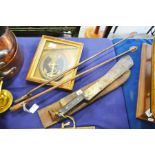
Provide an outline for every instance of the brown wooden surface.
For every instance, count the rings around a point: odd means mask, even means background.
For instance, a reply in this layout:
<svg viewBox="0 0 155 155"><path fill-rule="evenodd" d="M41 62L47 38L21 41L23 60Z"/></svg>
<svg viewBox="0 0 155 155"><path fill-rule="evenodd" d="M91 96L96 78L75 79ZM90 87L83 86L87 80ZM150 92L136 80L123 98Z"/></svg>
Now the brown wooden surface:
<svg viewBox="0 0 155 155"><path fill-rule="evenodd" d="M144 44L142 45L141 58L140 74L139 77L138 92L137 105L136 114L136 118L137 118L148 121L148 118L145 113L150 107L150 98L151 76L151 64L152 50L152 46L148 44Z"/></svg>
<svg viewBox="0 0 155 155"><path fill-rule="evenodd" d="M45 128L46 128L60 121L60 119L59 119L55 116L55 112L56 112L64 106L70 101L74 99L76 95L75 92L71 94L50 105L43 108L38 111L38 114L42 123L44 127ZM129 71L125 73L118 79L106 88L94 98L90 101L88 102L84 101L77 107L68 113L68 115L71 115L77 112L87 106L91 104L98 99L103 96L115 89L124 83L128 79L130 75L130 71ZM89 84L82 88L80 89L84 90L94 83L99 80L99 79Z"/></svg>
<svg viewBox="0 0 155 155"><path fill-rule="evenodd" d="M152 70L151 85L151 109L154 117L155 119L155 40L154 38L152 49Z"/></svg>

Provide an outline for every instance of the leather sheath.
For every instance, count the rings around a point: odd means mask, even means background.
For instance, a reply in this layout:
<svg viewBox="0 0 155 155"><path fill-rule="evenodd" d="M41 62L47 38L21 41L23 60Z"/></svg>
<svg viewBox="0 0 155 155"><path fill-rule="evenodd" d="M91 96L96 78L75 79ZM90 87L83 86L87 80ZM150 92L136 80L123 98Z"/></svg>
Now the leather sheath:
<svg viewBox="0 0 155 155"><path fill-rule="evenodd" d="M76 97L76 93L74 92L56 102L39 110L38 109L38 114L42 123L44 128L47 128L61 121L60 118L56 117L55 112L57 112L63 107ZM120 86L125 82L126 82L130 75L130 71L128 71L121 76L121 77L116 80L102 91L91 100L89 101L82 101L80 105L76 107L67 114L70 115L71 115L77 112L82 109L91 104L103 96L107 94ZM90 86L99 80L99 79L81 88L81 90L85 90Z"/></svg>
<svg viewBox="0 0 155 155"><path fill-rule="evenodd" d="M150 107L151 102L150 101L151 79L151 65L152 50L152 46L148 44L143 44L142 46L141 57L140 72L139 76L138 91L137 105L136 114L136 118L143 120L148 121L148 118L146 114L145 113Z"/></svg>

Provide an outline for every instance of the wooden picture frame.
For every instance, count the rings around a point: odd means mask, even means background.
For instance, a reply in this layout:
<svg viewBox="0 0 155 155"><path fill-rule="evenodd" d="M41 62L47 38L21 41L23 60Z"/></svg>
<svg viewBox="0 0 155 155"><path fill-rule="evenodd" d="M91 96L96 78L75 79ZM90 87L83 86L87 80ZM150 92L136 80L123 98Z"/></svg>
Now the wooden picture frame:
<svg viewBox="0 0 155 155"><path fill-rule="evenodd" d="M41 39L33 59L26 77L26 80L39 83L43 83L49 80L51 77L56 76L62 72L78 64L80 60L82 51L83 49L83 44L81 43L68 40L49 36L43 35ZM74 69L67 73L57 81L51 82L50 81L49 85L54 86L63 81L69 78L74 77L76 76L77 70L78 69ZM68 90L72 90L74 85L74 80L73 80L60 86L59 88L67 89Z"/></svg>
<svg viewBox="0 0 155 155"><path fill-rule="evenodd" d="M151 63L152 55L152 45L147 44L143 44L142 46L141 57L140 73L139 75L138 92L137 103L136 114L136 118L146 121L152 121L152 119L148 119L150 118L146 115L146 112L151 110L151 105L150 98L151 92L150 94L151 88L151 71L152 61Z"/></svg>

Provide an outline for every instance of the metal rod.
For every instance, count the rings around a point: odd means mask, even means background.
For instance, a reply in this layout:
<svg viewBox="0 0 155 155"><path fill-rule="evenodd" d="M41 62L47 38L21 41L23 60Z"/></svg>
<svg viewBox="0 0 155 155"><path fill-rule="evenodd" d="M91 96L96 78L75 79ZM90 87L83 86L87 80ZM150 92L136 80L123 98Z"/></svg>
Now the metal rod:
<svg viewBox="0 0 155 155"><path fill-rule="evenodd" d="M81 62L80 62L76 65L67 70L63 72L57 76L53 78L50 79L50 80L39 85L28 92L23 96L18 99L15 100L15 104L16 103L20 102L27 98L31 96L33 92L42 87L50 83L51 82L55 81L56 80L60 77L72 70L87 62L96 57L100 55L106 51L121 43L127 39L132 37L136 34L135 33L131 33L129 36L123 39L112 45L97 53Z"/></svg>
<svg viewBox="0 0 155 155"><path fill-rule="evenodd" d="M53 90L57 88L63 84L64 84L81 76L98 68L118 58L130 52L133 52L137 50L137 47L131 47L130 49L116 56L101 63L89 69L78 74L74 77L68 79L50 88L35 95L15 105L10 108L11 111L15 111L18 110L24 106L22 105L25 105L29 103L31 101L39 97L44 94L48 93L48 92Z"/></svg>

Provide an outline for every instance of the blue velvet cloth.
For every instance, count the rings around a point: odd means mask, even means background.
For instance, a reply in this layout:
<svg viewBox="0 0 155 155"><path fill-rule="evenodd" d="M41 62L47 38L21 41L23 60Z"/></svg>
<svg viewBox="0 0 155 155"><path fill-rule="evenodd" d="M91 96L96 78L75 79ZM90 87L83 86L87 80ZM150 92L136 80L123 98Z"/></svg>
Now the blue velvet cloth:
<svg viewBox="0 0 155 155"><path fill-rule="evenodd" d="M136 70L134 75L133 72L129 80L122 89L122 87L117 88L117 89L105 96L100 99L93 104L74 115L76 121L78 126L83 126L94 125L98 128L129 128L129 123L130 127L137 127L137 120L131 122L131 119L134 120L133 116L135 111L133 104L136 103L129 103L127 97L127 89L131 87L129 85L135 75L138 77L139 72L134 65L132 71ZM18 38L18 42L21 50L24 56L24 63L20 72L15 78L9 81L5 82L4 88L8 89L12 92L15 99L21 96L31 89L38 85L38 84L31 82L26 81L25 78L31 63L33 57L39 43L40 38ZM4 114L0 114L0 128L42 128L42 125L37 113L31 114L27 113L22 110L20 110L14 113L8 111ZM112 41L107 39L96 39L74 38L68 38L71 40L84 43L84 47L81 58L81 61L87 58L101 50L111 45L112 45ZM126 43L122 43L120 48L116 48L116 54L113 48L109 50L103 54L98 58L86 63L79 67L78 72L81 72L103 61L115 56L117 53L122 52L128 48L129 44L138 43L140 47L142 42L136 41L132 42L130 39L126 45ZM77 90L85 85L90 83L97 79L103 75L114 65L116 61L112 62L100 68L77 79L76 78L74 89L73 91ZM33 103L37 103L41 108L53 103L54 102L69 94L70 93L66 91L61 89L57 89L44 95L39 98L35 99L30 105L30 107ZM39 92L49 88L49 86L45 86L38 91ZM139 58L135 59L134 53L133 55L134 61L137 66L137 59L139 62ZM131 94L134 99L136 98L137 92ZM59 123L52 127L60 127L60 123ZM136 87L137 85L137 81L133 82ZM132 117L130 117L129 112L132 112ZM128 122L127 113L128 111L129 122ZM136 53L140 54L140 50ZM133 91L137 91L135 87ZM123 90L125 93L125 99L124 95ZM124 103L126 98L126 104ZM127 111L125 110L127 106ZM131 125L133 123L135 125Z"/></svg>
<svg viewBox="0 0 155 155"><path fill-rule="evenodd" d="M136 128L134 129L141 128L155 128L155 125L149 122L144 121L136 119L136 109L138 90L138 86L139 76L141 57L141 52L142 44L145 43L152 44L153 39L129 39L125 41L124 44L121 44L116 47L115 48L116 53L117 55L124 51L125 50L129 49L130 46L137 46L138 48L138 50L134 53L132 53L130 54L134 61L134 66L131 70L131 75L129 79L126 83L127 84L123 85L123 89L125 100L127 112L128 117L129 121L129 127L132 128ZM118 42L121 39L114 39L113 42L114 43Z"/></svg>

